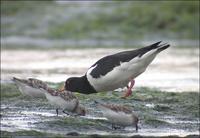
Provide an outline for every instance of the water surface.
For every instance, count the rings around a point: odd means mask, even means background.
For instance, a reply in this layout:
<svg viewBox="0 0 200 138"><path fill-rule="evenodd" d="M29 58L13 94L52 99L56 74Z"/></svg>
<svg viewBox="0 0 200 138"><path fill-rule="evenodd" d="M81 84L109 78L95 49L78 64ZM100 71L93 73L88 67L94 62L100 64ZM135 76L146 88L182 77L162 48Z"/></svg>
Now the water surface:
<svg viewBox="0 0 200 138"><path fill-rule="evenodd" d="M90 49L74 49L52 50L1 50L1 82L5 82L10 80L14 76L24 78L30 77L34 77L45 81L54 82L60 82L65 81L68 77L84 75L88 68L98 60L104 56L125 50L130 50L128 49L124 49L102 48ZM199 52L198 48L181 48L179 49L171 47L161 53L160 53L150 65L147 69L145 73L136 78L136 82L135 86L137 87L146 86L144 87L158 88L162 90L169 91L175 91L179 92L188 91L199 91Z"/></svg>

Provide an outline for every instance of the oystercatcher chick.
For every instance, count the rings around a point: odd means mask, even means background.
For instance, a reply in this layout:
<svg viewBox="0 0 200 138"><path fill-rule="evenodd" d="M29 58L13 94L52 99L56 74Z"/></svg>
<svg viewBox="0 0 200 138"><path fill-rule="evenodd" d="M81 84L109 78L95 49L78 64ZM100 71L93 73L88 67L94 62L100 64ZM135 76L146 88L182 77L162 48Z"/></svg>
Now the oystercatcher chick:
<svg viewBox="0 0 200 138"><path fill-rule="evenodd" d="M18 87L20 91L23 95L27 95L32 97L35 98L44 98L46 97L43 91L44 90L39 89L42 88L47 88L48 86L47 84L40 80L32 78L26 79L28 80L22 79L18 79L20 78L13 77L13 80Z"/></svg>
<svg viewBox="0 0 200 138"><path fill-rule="evenodd" d="M153 60L156 56L157 54L166 49L171 45L167 44L161 44L160 45L161 41L148 46L134 50L126 51L110 55L104 57L99 60L89 68L85 75L80 77L74 77L68 78L65 82L65 89L73 92L77 92L87 94L100 92L107 91L112 91L118 88L122 88L126 86L128 88L123 97L127 97L131 95L132 93L132 88L135 84L135 80L134 79L145 71L148 66ZM130 81L130 86L128 86L128 85Z"/></svg>
<svg viewBox="0 0 200 138"><path fill-rule="evenodd" d="M85 115L85 108L80 105L79 106L79 101L77 97L72 93L68 91L61 91L51 88L44 82L40 80L32 78L26 79L28 80L20 79L13 77L13 81L16 83L19 88L19 89L23 95L27 95L33 97L46 97L49 102L53 105L57 107L56 110L57 116L58 114L58 108L62 108L64 113L67 113L63 110L66 110L73 113L77 113L79 115ZM68 112L67 114L69 114Z"/></svg>
<svg viewBox="0 0 200 138"><path fill-rule="evenodd" d="M79 100L78 99L72 92L64 90L65 91L61 91L49 88L44 88L46 97L50 104L56 107L56 112L58 117L58 110L60 107L63 111L63 113L65 113L69 115L70 114L64 111L66 110L71 113L74 113L78 115L84 116L86 112L85 108L79 104Z"/></svg>
<svg viewBox="0 0 200 138"><path fill-rule="evenodd" d="M125 127L128 126L132 126L136 128L136 131L138 131L138 124L139 120L138 118L131 108L126 106L121 105L109 104L103 104L96 101L94 102L97 103L98 107L102 110L103 116L107 118L110 123L111 121L112 125L112 129L116 129L117 127L117 125Z"/></svg>

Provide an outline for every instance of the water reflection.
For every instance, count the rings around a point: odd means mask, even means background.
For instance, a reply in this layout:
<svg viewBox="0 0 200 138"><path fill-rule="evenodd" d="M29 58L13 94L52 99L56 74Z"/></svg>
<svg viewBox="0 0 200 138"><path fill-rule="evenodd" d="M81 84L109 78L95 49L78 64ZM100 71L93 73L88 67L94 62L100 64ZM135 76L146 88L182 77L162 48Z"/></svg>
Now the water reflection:
<svg viewBox="0 0 200 138"><path fill-rule="evenodd" d="M1 82L6 82L6 80L9 80L14 76L25 78L29 77L33 77L44 80L44 81L57 82L65 81L67 77L75 76L79 76L84 74L90 66L100 58L106 55L125 50L126 49L100 49L77 49L55 50L44 51L34 50L16 50L18 51L10 50L4 50L1 52L2 56L1 61ZM198 55L199 57L198 49L193 48L191 49L180 49L170 48L158 56L144 73L137 78L136 79L136 87L144 86L158 88L162 90L171 91L199 91L199 74L198 70L199 62Z"/></svg>

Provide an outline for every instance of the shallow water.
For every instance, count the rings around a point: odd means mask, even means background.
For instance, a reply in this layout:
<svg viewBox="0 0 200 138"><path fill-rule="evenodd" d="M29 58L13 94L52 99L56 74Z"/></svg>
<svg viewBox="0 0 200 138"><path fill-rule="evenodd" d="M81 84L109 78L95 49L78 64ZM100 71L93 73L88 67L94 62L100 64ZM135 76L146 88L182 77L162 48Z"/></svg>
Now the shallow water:
<svg viewBox="0 0 200 138"><path fill-rule="evenodd" d="M54 82L58 82L65 81L68 77L75 76L79 76L83 75L92 64L102 57L110 54L122 51L128 49L120 49L106 48L108 49L100 48L95 49L75 49L53 50L1 50L1 82L8 82L14 76L24 78L30 77L34 77L45 81ZM179 92L190 91L199 91L199 52L198 48L185 48L177 49L172 47L159 54L143 74L136 78L136 87L140 87L142 86L156 88L166 91L175 91Z"/></svg>
<svg viewBox="0 0 200 138"><path fill-rule="evenodd" d="M160 136L177 135L182 136L194 134L198 135L198 130L193 127L198 127L199 121L194 119L187 121L189 120L179 120L175 118L165 119L166 123L170 123L172 127L161 126L163 127L150 126L140 123L140 128L138 132L135 131L135 128L131 127L126 127L125 129L113 130L111 128L111 124L108 123L104 117L100 117L96 114L97 117L90 115L83 117L71 117L67 115L60 113L58 118L54 109L41 109L37 110L32 107L27 109L20 107L13 106L15 107L2 108L1 130L4 131L8 131L13 132L21 130L34 130L42 132L46 132L58 134L66 134L70 132L77 132L81 134L90 134L111 135L114 133L117 135L124 135L128 136L137 135L149 136L151 135L156 136ZM178 129L172 126L179 126ZM69 120L66 123L65 120ZM186 125L182 127L182 125ZM4 106L6 105L1 105Z"/></svg>
<svg viewBox="0 0 200 138"><path fill-rule="evenodd" d="M50 134L66 135L72 132L85 135L97 134L100 135L106 135L113 136L111 135L132 136L136 135L149 136L168 136L175 135L180 136L195 135L199 135L198 127L200 123L199 121L198 104L198 93L168 93L146 88L137 88L134 94L129 98L125 100L119 98L122 94L120 91L94 94L90 95L84 95L76 93L80 100L80 102L87 110L86 116L71 116L64 114L60 109L58 117L56 114L55 108L48 103L46 99L34 99L21 95L16 86L12 84L2 84L1 95L2 93L1 106L1 131L14 132L22 131L24 132L36 130L34 131ZM132 107L138 116L139 118L139 130L137 133L134 127L127 127L115 130L111 130L111 125L106 118L102 117L102 112L98 108L93 99L103 102L127 105ZM13 93L19 96L12 95L8 96Z"/></svg>

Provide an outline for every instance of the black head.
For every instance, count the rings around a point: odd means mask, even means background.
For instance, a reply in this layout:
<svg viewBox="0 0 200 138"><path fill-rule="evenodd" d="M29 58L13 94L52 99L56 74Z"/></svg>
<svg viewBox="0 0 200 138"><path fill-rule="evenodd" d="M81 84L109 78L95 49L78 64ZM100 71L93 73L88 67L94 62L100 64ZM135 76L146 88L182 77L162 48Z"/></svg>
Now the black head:
<svg viewBox="0 0 200 138"><path fill-rule="evenodd" d="M79 88L78 85L79 87L79 83L80 81L78 77L70 77L72 78L68 78L65 82L65 90L67 90L73 92L77 92Z"/></svg>
<svg viewBox="0 0 200 138"><path fill-rule="evenodd" d="M96 91L94 89L89 83L86 77L87 76L83 76L81 77L72 77L67 79L65 83L65 90L67 90L73 92L77 92L86 94L95 93Z"/></svg>

